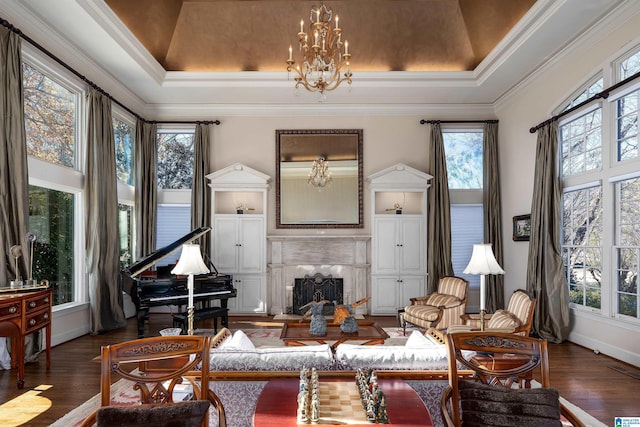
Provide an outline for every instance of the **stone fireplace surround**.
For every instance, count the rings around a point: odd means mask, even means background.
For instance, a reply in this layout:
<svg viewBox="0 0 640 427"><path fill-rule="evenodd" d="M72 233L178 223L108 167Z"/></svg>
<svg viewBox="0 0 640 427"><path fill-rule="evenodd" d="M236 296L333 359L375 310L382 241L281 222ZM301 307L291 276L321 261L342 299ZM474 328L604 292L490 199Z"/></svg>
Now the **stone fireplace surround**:
<svg viewBox="0 0 640 427"><path fill-rule="evenodd" d="M322 234L316 235L304 235L268 236L268 276L269 312L273 315L287 314L287 307L292 306L294 279L318 273L343 278L344 304L351 304L369 295L369 270L370 266L367 255L367 247L371 237L362 235L336 235L330 236ZM356 314L368 314L368 304L364 304L356 308Z"/></svg>

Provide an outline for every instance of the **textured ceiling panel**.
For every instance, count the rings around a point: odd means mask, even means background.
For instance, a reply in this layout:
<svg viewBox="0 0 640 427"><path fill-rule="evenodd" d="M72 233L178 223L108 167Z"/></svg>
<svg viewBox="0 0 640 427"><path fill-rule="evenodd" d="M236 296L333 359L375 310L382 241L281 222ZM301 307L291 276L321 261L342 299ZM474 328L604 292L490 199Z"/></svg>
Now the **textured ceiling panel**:
<svg viewBox="0 0 640 427"><path fill-rule="evenodd" d="M284 69L290 43L296 48L300 20L304 18L307 29L310 9L319 2L288 0L106 0L106 2L145 47L167 71L280 71ZM530 0L345 0L324 3L339 16L344 40L348 40L352 55L351 63L353 71L458 71L473 70L518 21L536 1Z"/></svg>

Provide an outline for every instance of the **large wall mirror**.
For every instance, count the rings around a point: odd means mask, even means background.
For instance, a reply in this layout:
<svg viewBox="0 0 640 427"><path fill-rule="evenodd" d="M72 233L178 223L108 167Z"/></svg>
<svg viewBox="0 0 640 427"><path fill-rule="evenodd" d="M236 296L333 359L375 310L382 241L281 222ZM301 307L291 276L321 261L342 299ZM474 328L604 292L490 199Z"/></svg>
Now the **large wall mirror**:
<svg viewBox="0 0 640 427"><path fill-rule="evenodd" d="M363 228L363 133L362 129L339 129L337 130L276 130L276 228Z"/></svg>

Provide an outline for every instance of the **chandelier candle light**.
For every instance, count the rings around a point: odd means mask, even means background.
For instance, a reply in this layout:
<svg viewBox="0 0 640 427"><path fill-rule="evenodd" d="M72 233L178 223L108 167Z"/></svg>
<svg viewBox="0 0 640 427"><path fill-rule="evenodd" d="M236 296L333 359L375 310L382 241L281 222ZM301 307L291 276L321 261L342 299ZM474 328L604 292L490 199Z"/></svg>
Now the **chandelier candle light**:
<svg viewBox="0 0 640 427"><path fill-rule="evenodd" d="M288 72L295 71L296 90L301 86L312 92L319 92L320 96L319 101L326 100L325 92L334 90L345 80L350 86L352 74L350 70L350 57L348 41L342 41L342 31L339 26L339 17L335 15L335 28L332 27L333 12L323 4L318 7L312 7L310 14L309 34L305 33L304 20L300 20L300 31L297 35L300 51L302 58L297 64L293 57L293 47L289 46L289 57L286 62Z"/></svg>
<svg viewBox="0 0 640 427"><path fill-rule="evenodd" d="M313 161L311 170L308 176L308 183L318 188L319 191L326 186L331 183L332 179L332 175L328 171L328 161L322 156L317 159Z"/></svg>
<svg viewBox="0 0 640 427"><path fill-rule="evenodd" d="M485 282L485 275L490 274L503 274L505 273L496 260L490 244L481 243L483 244L474 244L471 258L467 266L463 272L465 274L480 274L480 328L483 332L485 328L486 303L485 302L486 293Z"/></svg>
<svg viewBox="0 0 640 427"><path fill-rule="evenodd" d="M193 335L194 301L194 275L199 274L205 274L210 272L203 260L200 250L200 246L197 244L183 244L181 256L176 266L171 271L172 274L179 275L188 275L188 307L187 311L188 315L188 335Z"/></svg>

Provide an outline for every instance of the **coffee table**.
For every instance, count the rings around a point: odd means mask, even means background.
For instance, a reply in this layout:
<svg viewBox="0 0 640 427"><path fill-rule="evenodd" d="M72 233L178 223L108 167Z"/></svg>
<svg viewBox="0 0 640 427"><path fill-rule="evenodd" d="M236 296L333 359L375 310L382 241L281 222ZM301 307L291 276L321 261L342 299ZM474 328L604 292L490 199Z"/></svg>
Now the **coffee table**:
<svg viewBox="0 0 640 427"><path fill-rule="evenodd" d="M353 333L345 333L340 329L340 325L334 324L328 324L326 335L320 336L313 335L309 333L310 322L293 322L285 323L282 330L280 338L287 346L303 346L310 342L314 342L324 344L329 341L334 343L330 345L334 350L338 345L347 341L363 341L361 345L369 345L382 344L390 336L375 322L362 321L364 322L358 322L358 331Z"/></svg>
<svg viewBox="0 0 640 427"><path fill-rule="evenodd" d="M299 379L290 378L272 380L267 383L258 398L254 415L253 423L254 427L299 427L306 424L297 424L297 395L299 387ZM433 423L429 411L415 391L402 380L379 379L379 386L385 394L390 425L409 426L421 426L432 427ZM351 383L356 388L354 380L336 379L323 380L321 377L320 382L329 381L343 381ZM374 424L348 424L352 426L366 426L370 427ZM354 407L354 411L362 410L362 405L358 402L359 407ZM322 406L320 410L322 418L323 411ZM312 424L318 426L328 424Z"/></svg>

